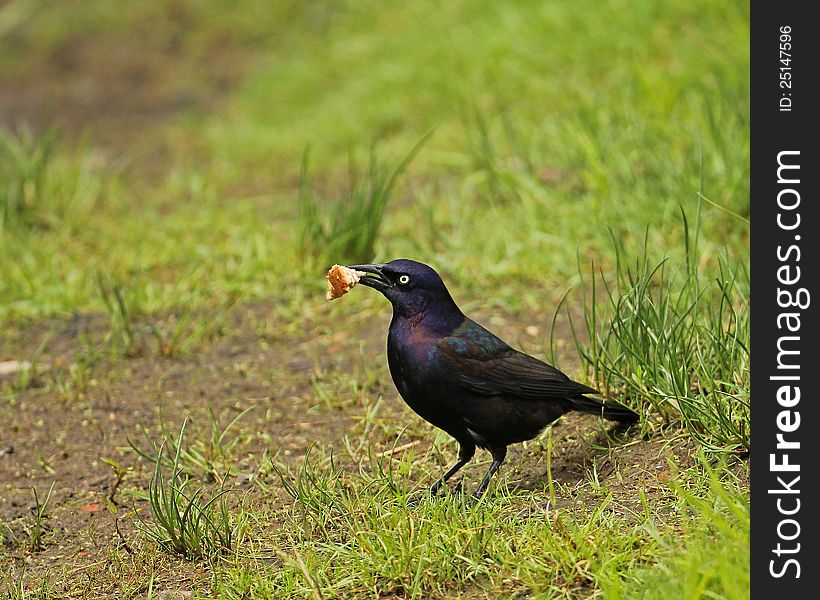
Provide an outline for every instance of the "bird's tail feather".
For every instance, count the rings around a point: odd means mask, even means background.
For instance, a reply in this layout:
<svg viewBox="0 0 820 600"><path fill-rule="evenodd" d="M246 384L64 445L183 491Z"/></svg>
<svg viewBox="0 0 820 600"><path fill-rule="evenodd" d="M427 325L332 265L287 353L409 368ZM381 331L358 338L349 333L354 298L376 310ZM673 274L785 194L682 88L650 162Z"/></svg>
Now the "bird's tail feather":
<svg viewBox="0 0 820 600"><path fill-rule="evenodd" d="M639 415L629 408L617 402L611 401L603 402L599 400L583 396L578 396L570 399L574 410L581 412L597 414L606 419L626 423L631 423L639 420Z"/></svg>

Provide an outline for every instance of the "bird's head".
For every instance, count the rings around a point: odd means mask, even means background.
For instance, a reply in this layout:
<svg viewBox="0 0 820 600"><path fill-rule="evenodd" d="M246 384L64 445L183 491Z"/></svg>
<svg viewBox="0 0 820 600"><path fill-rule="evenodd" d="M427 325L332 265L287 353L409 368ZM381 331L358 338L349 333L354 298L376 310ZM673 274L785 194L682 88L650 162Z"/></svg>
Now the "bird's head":
<svg viewBox="0 0 820 600"><path fill-rule="evenodd" d="M349 267L367 274L360 279L359 283L380 291L391 303L395 312L406 317L410 317L425 313L434 306L438 312L443 314L456 313L461 314L440 276L432 267L419 262L407 259L397 259L385 264L373 264L353 265Z"/></svg>

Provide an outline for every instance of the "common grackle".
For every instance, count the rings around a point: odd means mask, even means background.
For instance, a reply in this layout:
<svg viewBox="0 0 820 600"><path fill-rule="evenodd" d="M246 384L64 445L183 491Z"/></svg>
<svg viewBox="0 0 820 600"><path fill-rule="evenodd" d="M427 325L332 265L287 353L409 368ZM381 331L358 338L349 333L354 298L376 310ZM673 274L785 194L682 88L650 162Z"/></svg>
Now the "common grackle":
<svg viewBox="0 0 820 600"><path fill-rule="evenodd" d="M594 413L610 420L634 423L639 415L621 404L589 398L585 394L599 394L596 390L571 380L558 369L517 350L463 314L454 301L437 272L426 264L399 258L386 264L353 265L349 267L366 273L358 282L379 291L392 303L393 313L387 340L388 366L396 386L406 403L424 419L447 432L460 443L458 461L431 487L431 493L437 493L445 482L471 460L477 447L489 450L494 460L474 495L480 497L505 458L508 444L533 439L549 424L568 411Z"/></svg>

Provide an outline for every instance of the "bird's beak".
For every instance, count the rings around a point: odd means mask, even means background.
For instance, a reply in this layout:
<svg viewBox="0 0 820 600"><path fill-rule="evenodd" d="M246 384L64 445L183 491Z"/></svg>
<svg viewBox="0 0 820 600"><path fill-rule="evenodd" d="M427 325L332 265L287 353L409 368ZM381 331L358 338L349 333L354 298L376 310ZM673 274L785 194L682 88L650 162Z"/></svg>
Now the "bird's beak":
<svg viewBox="0 0 820 600"><path fill-rule="evenodd" d="M358 265L349 265L348 268L367 273L359 279L359 283L377 290L383 292L394 285L383 271L385 265L381 264L362 264Z"/></svg>

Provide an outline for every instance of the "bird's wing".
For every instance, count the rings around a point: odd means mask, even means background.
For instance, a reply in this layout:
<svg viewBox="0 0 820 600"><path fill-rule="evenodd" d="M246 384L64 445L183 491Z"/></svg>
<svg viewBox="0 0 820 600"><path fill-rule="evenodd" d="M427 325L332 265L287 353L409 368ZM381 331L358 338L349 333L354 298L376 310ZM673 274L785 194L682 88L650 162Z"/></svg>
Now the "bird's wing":
<svg viewBox="0 0 820 600"><path fill-rule="evenodd" d="M476 324L456 331L452 335L442 339L437 345L439 356L451 375L465 389L477 394L536 400L550 398L569 398L583 394L598 394L596 390L571 380L559 370L535 358L514 349L482 327Z"/></svg>

